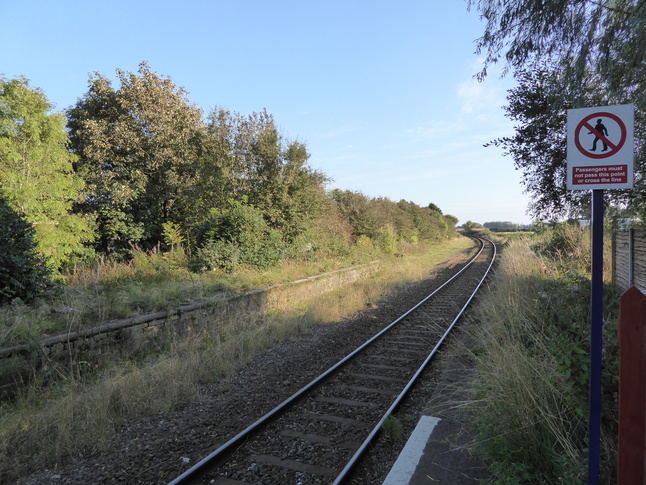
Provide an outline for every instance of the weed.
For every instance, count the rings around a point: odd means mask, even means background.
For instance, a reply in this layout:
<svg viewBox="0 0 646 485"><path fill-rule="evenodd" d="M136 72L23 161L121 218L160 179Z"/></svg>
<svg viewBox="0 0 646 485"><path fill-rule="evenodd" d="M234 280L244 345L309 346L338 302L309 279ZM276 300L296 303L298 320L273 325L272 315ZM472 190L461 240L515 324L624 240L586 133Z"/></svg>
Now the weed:
<svg viewBox="0 0 646 485"><path fill-rule="evenodd" d="M382 430L385 435L390 439L394 441L398 441L404 437L404 430L401 422L395 417L389 414L386 418L382 424Z"/></svg>

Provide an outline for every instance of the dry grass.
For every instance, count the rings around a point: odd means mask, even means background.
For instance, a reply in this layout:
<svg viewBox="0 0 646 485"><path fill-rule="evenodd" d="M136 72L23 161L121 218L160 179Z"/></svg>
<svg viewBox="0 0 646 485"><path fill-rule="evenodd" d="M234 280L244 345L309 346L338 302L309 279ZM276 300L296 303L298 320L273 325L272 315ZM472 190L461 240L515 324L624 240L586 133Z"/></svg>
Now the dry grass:
<svg viewBox="0 0 646 485"><path fill-rule="evenodd" d="M588 289L580 287L580 279L573 283L570 275L564 274L562 259L556 262L530 251L530 240L514 240L504 250L487 298L480 301L477 311L480 322L479 335L482 346L477 351L478 371L476 380L478 399L473 406L478 417L479 447L487 457L499 483L585 483L587 455L587 382L581 382L587 375L587 354L581 342L586 342L587 313L586 298L579 296ZM613 476L613 422L604 429L605 477Z"/></svg>
<svg viewBox="0 0 646 485"><path fill-rule="evenodd" d="M59 382L56 387L31 385L14 404L0 408L0 474L5 476L20 468L26 457L42 462L49 462L81 449L93 448L108 449L115 428L129 418L144 414L169 411L195 395L198 382L231 372L247 363L258 351L268 348L309 327L341 319L373 304L381 297L397 288L428 276L431 268L472 245L467 238L457 238L432 247L417 245L399 248L406 257L393 257L382 262L379 274L318 298L312 302L301 302L268 314L231 314L215 326L198 324L189 337L173 342L164 353L147 359L145 363L121 362L86 380L69 379ZM284 274L270 277L259 275L262 283L295 275L303 276L303 269L283 268ZM212 318L206 311L202 318L206 322Z"/></svg>

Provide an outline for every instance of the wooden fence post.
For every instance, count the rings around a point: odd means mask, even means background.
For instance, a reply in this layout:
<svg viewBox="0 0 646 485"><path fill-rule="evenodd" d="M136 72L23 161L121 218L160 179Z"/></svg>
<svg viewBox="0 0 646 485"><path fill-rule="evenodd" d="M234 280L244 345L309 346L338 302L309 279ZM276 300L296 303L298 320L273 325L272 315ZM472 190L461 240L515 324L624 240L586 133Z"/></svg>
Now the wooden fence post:
<svg viewBox="0 0 646 485"><path fill-rule="evenodd" d="M634 285L622 294L618 333L620 354L619 363L619 420L618 443L618 485L645 485L645 471L646 393L646 296Z"/></svg>

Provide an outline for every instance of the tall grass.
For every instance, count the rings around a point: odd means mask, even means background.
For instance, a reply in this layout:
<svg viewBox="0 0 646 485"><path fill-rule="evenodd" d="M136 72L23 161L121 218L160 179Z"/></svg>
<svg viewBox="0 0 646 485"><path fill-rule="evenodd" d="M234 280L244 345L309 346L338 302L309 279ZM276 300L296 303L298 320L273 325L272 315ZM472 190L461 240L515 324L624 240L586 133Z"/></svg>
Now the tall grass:
<svg viewBox="0 0 646 485"><path fill-rule="evenodd" d="M157 356L149 356L144 363L127 361L116 363L100 373L84 379L70 378L60 381L56 387L35 384L26 389L15 403L0 408L0 476L11 478L17 475L30 464L56 461L65 455L88 449L109 449L115 429L127 420L143 414L165 412L176 408L196 394L198 383L230 372L244 365L259 351L270 347L296 333L316 325L338 320L374 304L381 297L402 286L429 276L433 267L473 244L465 238L459 238L431 247L420 245L401 246L398 250L406 256L385 258L381 263L379 274L308 302L294 302L268 314L238 313L229 307L226 319L222 320L223 308L203 312L191 335L173 342ZM293 274L302 275L304 269L284 268L284 273L274 278L286 278ZM213 315L209 312L217 312L220 318L217 326L209 325ZM257 278L264 283L266 276L259 274Z"/></svg>
<svg viewBox="0 0 646 485"><path fill-rule="evenodd" d="M589 325L590 281L581 271L581 255L589 253L585 238L577 237L573 253L550 253L543 250L554 240L538 244L528 239L511 241L504 250L487 298L482 300L477 310L481 325L479 331L482 346L477 353L478 366L476 382L477 399L475 409L477 415L478 445L489 463L494 477L491 483L530 484L572 484L585 483L587 472L587 451L589 364ZM605 290L604 357L602 454L603 483L613 483L615 475L617 408L617 359L616 320L618 316L618 292L608 286ZM540 250L541 254L532 250L531 246Z"/></svg>
<svg viewBox="0 0 646 485"><path fill-rule="evenodd" d="M61 286L55 294L35 305L27 306L18 301L11 305L0 308L0 319L3 323L0 333L0 347L33 342L43 337L99 324L103 322L176 307L184 302L200 300L217 292L235 293L299 278L368 259L359 257L346 261L322 260L314 262L291 261L270 271L261 272L250 268L243 268L231 274L220 271L197 273L188 270L188 259L180 249L169 253L154 250L148 251L132 248L129 261L119 261L105 257L98 258L94 263L76 267L66 275L68 284Z"/></svg>

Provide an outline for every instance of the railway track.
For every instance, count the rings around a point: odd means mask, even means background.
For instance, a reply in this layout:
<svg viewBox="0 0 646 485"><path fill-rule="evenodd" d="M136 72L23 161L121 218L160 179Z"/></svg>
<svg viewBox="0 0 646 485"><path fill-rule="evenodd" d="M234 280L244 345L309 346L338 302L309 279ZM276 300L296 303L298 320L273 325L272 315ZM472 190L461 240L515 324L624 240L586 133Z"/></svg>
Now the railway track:
<svg viewBox="0 0 646 485"><path fill-rule="evenodd" d="M465 267L440 287L324 373L171 482L171 484L213 483L223 485L266 484L340 484L345 482L382 427L434 356L473 298L490 270L495 257L495 245L489 241L480 240L481 248Z"/></svg>

